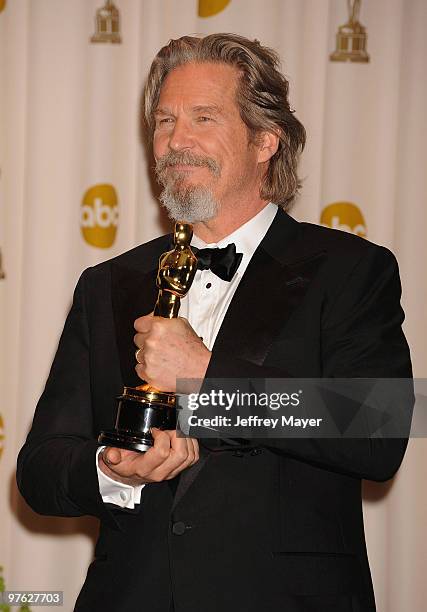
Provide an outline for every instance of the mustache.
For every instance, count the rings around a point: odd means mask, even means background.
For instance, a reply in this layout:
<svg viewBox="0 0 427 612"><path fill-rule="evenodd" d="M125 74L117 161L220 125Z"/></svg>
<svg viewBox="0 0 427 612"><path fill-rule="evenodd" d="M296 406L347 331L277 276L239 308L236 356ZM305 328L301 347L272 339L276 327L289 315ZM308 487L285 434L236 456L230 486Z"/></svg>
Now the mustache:
<svg viewBox="0 0 427 612"><path fill-rule="evenodd" d="M219 176L221 168L217 161L210 157L196 155L187 151L179 152L170 151L170 152L158 159L155 166L155 171L157 178L161 181L163 180L165 171L168 167L172 167L178 165L186 165L198 167L207 167L215 176Z"/></svg>

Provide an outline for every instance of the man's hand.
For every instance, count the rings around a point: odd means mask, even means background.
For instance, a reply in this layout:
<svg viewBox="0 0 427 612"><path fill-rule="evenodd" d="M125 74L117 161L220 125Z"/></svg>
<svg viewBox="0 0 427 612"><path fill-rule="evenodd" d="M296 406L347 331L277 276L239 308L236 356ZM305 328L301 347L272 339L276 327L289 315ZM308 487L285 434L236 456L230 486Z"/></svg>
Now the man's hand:
<svg viewBox="0 0 427 612"><path fill-rule="evenodd" d="M195 332L186 319L180 317L171 319L155 316L151 314L138 318L134 325L137 332L133 340L138 349L138 363L136 367L136 371L139 377L157 389L163 391L176 391L176 379L203 379L210 361L211 353L200 338Z"/></svg>
<svg viewBox="0 0 427 612"><path fill-rule="evenodd" d="M185 469L198 461L199 457L199 449L197 440L190 438L178 438L175 431L163 431L153 428L152 433L155 445L145 453L140 453L133 451L116 448L107 447L98 455L98 465L102 472L114 480L133 486L172 479Z"/></svg>

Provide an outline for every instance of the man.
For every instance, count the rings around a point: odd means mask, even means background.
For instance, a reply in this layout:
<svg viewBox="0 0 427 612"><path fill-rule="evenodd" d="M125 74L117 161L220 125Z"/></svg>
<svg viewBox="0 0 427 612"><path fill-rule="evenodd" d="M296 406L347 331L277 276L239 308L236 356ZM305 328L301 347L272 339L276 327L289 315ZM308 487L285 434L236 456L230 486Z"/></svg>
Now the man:
<svg viewBox="0 0 427 612"><path fill-rule="evenodd" d="M190 221L194 226L193 247L222 248L233 242L239 254L229 278L219 278L213 269L199 269L189 293L182 301L179 319L162 319L151 315L156 296L155 278L159 255L169 248L169 237L162 237L85 272L80 280L45 390L39 402L31 432L18 460L18 481L21 493L38 513L71 516L93 514L102 520L95 556L75 609L81 611L217 612L246 611L335 612L375 610L375 605L364 539L361 499L361 479L386 480L398 469L406 447L405 439L275 439L236 444L231 440L198 442L169 431L153 431L154 447L144 454L112 448L98 450L97 433L114 425L115 399L125 385L138 385L142 379L159 389L173 391L179 378L411 377L409 351L401 329L400 286L396 262L390 252L349 234L295 221L284 212L298 191L297 162L305 141L305 130L289 108L287 80L279 73L276 53L237 35L217 34L202 38L186 37L171 42L155 57L146 86L145 108L164 204L172 218Z"/></svg>

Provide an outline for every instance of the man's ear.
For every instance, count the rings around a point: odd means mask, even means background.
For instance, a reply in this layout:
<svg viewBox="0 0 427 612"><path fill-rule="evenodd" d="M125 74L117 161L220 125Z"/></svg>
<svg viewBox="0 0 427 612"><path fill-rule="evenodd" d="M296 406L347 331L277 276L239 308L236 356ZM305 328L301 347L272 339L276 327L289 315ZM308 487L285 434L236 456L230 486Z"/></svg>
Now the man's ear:
<svg viewBox="0 0 427 612"><path fill-rule="evenodd" d="M262 163L270 160L271 157L277 152L280 140L278 133L274 132L265 131L259 135L258 146L258 163Z"/></svg>

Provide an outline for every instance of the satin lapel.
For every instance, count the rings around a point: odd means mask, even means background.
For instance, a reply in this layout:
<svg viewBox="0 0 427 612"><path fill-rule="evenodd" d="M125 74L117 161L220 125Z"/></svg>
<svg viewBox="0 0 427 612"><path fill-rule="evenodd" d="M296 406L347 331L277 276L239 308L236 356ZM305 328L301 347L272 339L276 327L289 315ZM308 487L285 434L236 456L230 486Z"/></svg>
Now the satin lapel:
<svg viewBox="0 0 427 612"><path fill-rule="evenodd" d="M112 264L112 299L117 345L123 381L125 386L138 386L141 382L135 371L135 346L133 340L135 332L133 325L136 318L148 314L153 311L157 295L156 281L157 268L144 273L131 269Z"/></svg>
<svg viewBox="0 0 427 612"><path fill-rule="evenodd" d="M216 339L213 351L230 352L236 357L247 360L258 365L262 365L273 340L284 327L289 318L304 298L312 280L322 261L324 254L323 250L311 251L299 233L300 225L280 209L269 230L251 260L232 300Z"/></svg>
<svg viewBox="0 0 427 612"><path fill-rule="evenodd" d="M173 512L178 504L200 473L209 458L209 452L200 445L199 450L200 453L198 462L183 472L180 475L171 511Z"/></svg>
<svg viewBox="0 0 427 612"><path fill-rule="evenodd" d="M283 264L263 248L259 248L252 259L244 276L236 291L215 342L213 350L232 354L237 357L259 365L263 364L271 344L286 324L289 318L305 297L311 281L323 258L323 252L313 254L303 261L287 264Z"/></svg>

